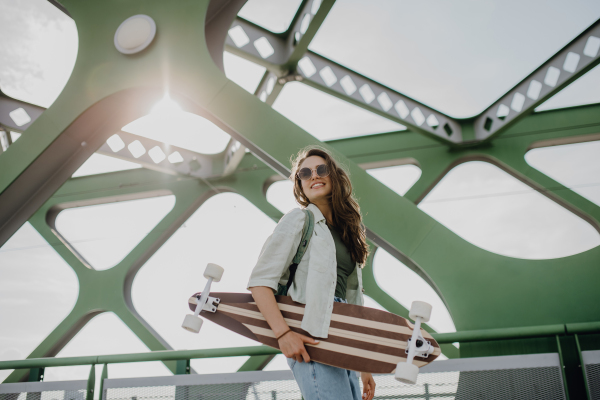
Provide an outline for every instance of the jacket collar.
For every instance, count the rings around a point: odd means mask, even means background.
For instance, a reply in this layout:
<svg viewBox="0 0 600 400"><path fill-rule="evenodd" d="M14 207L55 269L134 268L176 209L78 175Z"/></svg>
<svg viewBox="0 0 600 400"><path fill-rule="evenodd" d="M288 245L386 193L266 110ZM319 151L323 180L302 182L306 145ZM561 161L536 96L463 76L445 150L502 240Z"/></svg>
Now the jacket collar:
<svg viewBox="0 0 600 400"><path fill-rule="evenodd" d="M315 218L315 223L326 220L325 219L325 218L317 206L311 203L305 208L311 211L313 211L312 212Z"/></svg>

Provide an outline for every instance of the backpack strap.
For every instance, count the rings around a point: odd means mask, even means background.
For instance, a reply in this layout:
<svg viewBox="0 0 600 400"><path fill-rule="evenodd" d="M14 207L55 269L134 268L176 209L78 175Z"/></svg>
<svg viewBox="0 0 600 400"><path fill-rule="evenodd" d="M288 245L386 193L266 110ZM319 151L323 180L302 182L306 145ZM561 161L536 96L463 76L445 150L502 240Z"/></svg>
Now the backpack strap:
<svg viewBox="0 0 600 400"><path fill-rule="evenodd" d="M313 233L314 227L314 215L310 210L304 209L305 217L304 225L302 231L302 237L295 256L292 262L295 264L299 264L301 261L305 253Z"/></svg>
<svg viewBox="0 0 600 400"><path fill-rule="evenodd" d="M302 232L302 237L295 256L292 263L289 268L290 274L288 281L285 287L285 295L286 295L294 279L295 275L298 265L301 261L307 249L314 230L314 215L311 210L303 209L305 216L304 226Z"/></svg>

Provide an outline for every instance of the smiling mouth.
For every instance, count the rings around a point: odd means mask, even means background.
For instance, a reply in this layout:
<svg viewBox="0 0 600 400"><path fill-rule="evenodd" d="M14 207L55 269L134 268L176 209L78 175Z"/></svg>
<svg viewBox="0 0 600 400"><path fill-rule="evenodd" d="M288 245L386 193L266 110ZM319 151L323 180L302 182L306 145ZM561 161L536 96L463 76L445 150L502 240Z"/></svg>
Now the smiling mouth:
<svg viewBox="0 0 600 400"><path fill-rule="evenodd" d="M325 186L325 184L323 183L315 183L315 184L311 186L311 189L315 188L319 188Z"/></svg>

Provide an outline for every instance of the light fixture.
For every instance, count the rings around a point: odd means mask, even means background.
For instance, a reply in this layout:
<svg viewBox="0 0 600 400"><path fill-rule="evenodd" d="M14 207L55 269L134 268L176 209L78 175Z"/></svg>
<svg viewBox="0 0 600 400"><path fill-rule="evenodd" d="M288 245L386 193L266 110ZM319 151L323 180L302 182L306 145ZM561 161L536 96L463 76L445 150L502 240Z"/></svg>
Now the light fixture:
<svg viewBox="0 0 600 400"><path fill-rule="evenodd" d="M153 19L146 15L141 14L130 17L121 23L116 32L114 38L114 44L118 51L124 54L135 54L145 49L154 39L156 32L156 25Z"/></svg>

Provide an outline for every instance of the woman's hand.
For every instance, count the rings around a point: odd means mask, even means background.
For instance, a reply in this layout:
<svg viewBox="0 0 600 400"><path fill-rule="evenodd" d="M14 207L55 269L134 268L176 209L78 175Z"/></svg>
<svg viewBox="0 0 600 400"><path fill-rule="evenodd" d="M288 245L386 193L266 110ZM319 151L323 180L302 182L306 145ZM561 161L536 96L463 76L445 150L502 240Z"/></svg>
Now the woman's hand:
<svg viewBox="0 0 600 400"><path fill-rule="evenodd" d="M304 344L307 343L317 345L319 341L292 331L289 331L282 336L278 341L280 349L285 356L293 359L299 362L309 362L310 358L307 352Z"/></svg>
<svg viewBox="0 0 600 400"><path fill-rule="evenodd" d="M374 396L376 384L371 373L369 373L361 372L361 378L363 385L363 400L372 400Z"/></svg>
<svg viewBox="0 0 600 400"><path fill-rule="evenodd" d="M318 341L290 330L279 309L273 293L272 288L259 286L249 288L260 311L263 315L274 333L278 338L279 348L286 357L294 359L299 362L309 362L310 358L304 345L305 343L314 344L318 344Z"/></svg>

